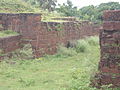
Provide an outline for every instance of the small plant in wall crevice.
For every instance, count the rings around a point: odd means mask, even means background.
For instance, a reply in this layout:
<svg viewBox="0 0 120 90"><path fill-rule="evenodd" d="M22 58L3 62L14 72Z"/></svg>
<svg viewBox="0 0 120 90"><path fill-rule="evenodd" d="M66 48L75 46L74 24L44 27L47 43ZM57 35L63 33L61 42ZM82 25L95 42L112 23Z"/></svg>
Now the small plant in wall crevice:
<svg viewBox="0 0 120 90"><path fill-rule="evenodd" d="M58 24L55 26L56 30L57 31L63 31L63 24Z"/></svg>

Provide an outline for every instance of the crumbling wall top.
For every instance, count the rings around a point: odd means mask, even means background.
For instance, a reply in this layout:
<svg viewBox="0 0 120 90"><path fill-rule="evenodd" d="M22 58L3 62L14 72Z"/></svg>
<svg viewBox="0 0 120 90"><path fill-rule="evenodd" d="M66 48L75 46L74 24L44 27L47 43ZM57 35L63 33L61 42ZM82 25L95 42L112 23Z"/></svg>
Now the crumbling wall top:
<svg viewBox="0 0 120 90"><path fill-rule="evenodd" d="M104 11L103 17L104 21L120 21L120 10L108 10Z"/></svg>

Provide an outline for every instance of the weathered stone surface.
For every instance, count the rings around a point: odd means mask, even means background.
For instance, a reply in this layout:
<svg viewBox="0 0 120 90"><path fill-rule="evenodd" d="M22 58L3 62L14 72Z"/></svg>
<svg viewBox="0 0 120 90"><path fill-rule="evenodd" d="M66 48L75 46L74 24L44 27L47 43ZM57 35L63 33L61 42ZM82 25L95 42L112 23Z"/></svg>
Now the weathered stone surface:
<svg viewBox="0 0 120 90"><path fill-rule="evenodd" d="M104 17L103 30L101 30L100 37L100 44L101 52L101 56L99 64L99 72L100 70L99 74L97 74L95 78L97 78L95 82L97 84L93 84L98 87L99 87L103 85L107 85L112 84L112 87L120 87L120 10L118 11L105 11L104 13Z"/></svg>
<svg viewBox="0 0 120 90"><path fill-rule="evenodd" d="M120 21L120 11L118 10L113 10L109 11L105 11L105 12L103 16L104 21Z"/></svg>
<svg viewBox="0 0 120 90"><path fill-rule="evenodd" d="M11 56L11 52L15 51L17 49L22 48L22 38L21 40L22 36L21 35L17 35L15 36L10 36L2 38L0 38L0 61L4 59L6 57L7 57L11 58L12 54Z"/></svg>
<svg viewBox="0 0 120 90"><path fill-rule="evenodd" d="M85 22L78 22L74 21L66 22L41 22L41 15L39 14L35 14L31 13L27 14L28 13L14 14L0 13L0 22L2 25L4 30L10 29L15 31L19 33L22 37L22 43L30 43L32 46L33 52L35 55L35 57L39 57L44 55L45 54L53 54L57 52L57 46L59 43L63 43L66 44L71 40L77 40L81 38L83 38L87 36L91 36L98 35L99 33L99 26L94 25L94 24L87 21ZM12 43L8 45L12 45ZM5 45L3 44L2 44L3 46ZM14 49L14 46L13 47ZM7 53L7 50L6 51Z"/></svg>

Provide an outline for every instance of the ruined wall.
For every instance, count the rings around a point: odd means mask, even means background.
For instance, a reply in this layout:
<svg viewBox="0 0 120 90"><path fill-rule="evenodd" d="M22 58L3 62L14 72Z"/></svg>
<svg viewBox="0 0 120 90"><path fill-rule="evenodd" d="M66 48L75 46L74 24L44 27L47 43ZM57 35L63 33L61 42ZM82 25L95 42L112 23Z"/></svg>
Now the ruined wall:
<svg viewBox="0 0 120 90"><path fill-rule="evenodd" d="M1 38L0 39L0 59L4 57L3 56L2 54L8 53L20 48L21 46L21 35L16 35L18 36L12 36Z"/></svg>
<svg viewBox="0 0 120 90"><path fill-rule="evenodd" d="M71 21L76 21L76 18L74 17L62 17L64 18L60 17L62 18L52 18L52 20L58 20Z"/></svg>
<svg viewBox="0 0 120 90"><path fill-rule="evenodd" d="M99 34L99 30L97 25L96 27L93 23L87 22L75 22L77 21L69 22L60 22L62 23L54 22L41 22L41 15L39 14L27 14L24 13L20 14L0 14L0 25L1 23L4 29L2 30L6 30L10 29L15 31L19 33L22 37L22 42L26 43L30 43L32 46L33 52L35 55L35 57L43 56L45 54L52 54L56 53L57 49L57 46L62 43L67 44L68 41L73 40L77 40L81 38L83 38L87 36L92 36L97 35Z"/></svg>
<svg viewBox="0 0 120 90"><path fill-rule="evenodd" d="M40 14L26 13L13 14L7 13L0 13L0 23L2 26L4 31L5 30L13 30L19 33L25 38L30 38L28 39L33 38L30 36L34 36L34 30L33 32L35 25L36 24L41 21L41 15Z"/></svg>
<svg viewBox="0 0 120 90"><path fill-rule="evenodd" d="M112 87L120 87L120 11L107 11L105 12L104 13L104 17L103 30L101 30L100 37L100 41L101 53L101 57L99 65L99 69L100 73L96 75L98 87L99 86L112 84Z"/></svg>
<svg viewBox="0 0 120 90"><path fill-rule="evenodd" d="M37 30L36 28L37 36L36 34L37 38L38 39L31 41L31 43L37 56L40 56L46 54L44 53L48 54L52 54L56 53L57 49L57 46L61 44L62 43L66 44L65 45L69 42L67 41L73 40L77 40L81 38L83 38L87 36L91 36L98 35L99 29L96 30L98 31L94 31L95 29L93 24L89 23L82 22L78 23L74 22L66 22L62 23L52 22L43 22L39 23L37 27L39 28ZM40 26L42 27L39 27Z"/></svg>

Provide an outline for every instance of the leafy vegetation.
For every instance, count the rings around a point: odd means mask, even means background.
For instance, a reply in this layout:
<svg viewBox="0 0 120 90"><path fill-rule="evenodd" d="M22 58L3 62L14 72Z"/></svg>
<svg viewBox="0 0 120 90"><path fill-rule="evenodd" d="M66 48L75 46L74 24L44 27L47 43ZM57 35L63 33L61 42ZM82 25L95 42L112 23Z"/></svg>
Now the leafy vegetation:
<svg viewBox="0 0 120 90"><path fill-rule="evenodd" d="M72 88L71 86L73 82L73 75L76 71L78 69L84 70L85 66L83 66L84 64L88 62L86 59L90 60L89 61L89 64L93 64L89 66L94 67L92 65L95 64L91 62L96 62L96 69L99 57L99 46L90 46L92 47L90 48L95 47L95 51L94 55L90 52L92 52L91 50L88 54L87 52L78 53L72 48L66 48L61 46L59 49L57 54L52 56L47 55L45 57L33 60L24 60L23 58L21 59L20 57L16 58L15 57L9 60L5 60L5 61L0 63L0 90L4 89L5 90L17 90L15 89L22 90L40 90L38 89L45 90L55 90ZM89 58L92 54L93 58L89 59ZM85 56L88 55L88 57ZM82 65L80 64L83 63ZM94 61L93 59L94 57ZM87 50L87 47L86 48Z"/></svg>
<svg viewBox="0 0 120 90"><path fill-rule="evenodd" d="M50 11L54 11L55 9L56 4L57 6L56 2L57 4L57 0L22 0L25 1L36 7L41 8L44 10L48 9L46 10Z"/></svg>
<svg viewBox="0 0 120 90"><path fill-rule="evenodd" d="M35 13L41 13L42 15L42 20L45 21L51 21L51 18L54 17L59 17L64 16L60 13L55 12L57 11L49 12L48 9L42 9L42 7L40 7L36 0L0 0L0 13L32 13L30 12ZM0 27L1 29L1 25Z"/></svg>
<svg viewBox="0 0 120 90"><path fill-rule="evenodd" d="M80 8L78 8L73 5L71 0L67 0L67 3L63 3L61 6L60 3L57 7L57 0L45 0L47 1L43 0L0 0L0 12L33 12L42 13L43 17L43 21L51 21L52 16L53 17L57 17L72 16L79 18L81 20L87 20L94 21L98 22L102 20L102 15L104 10L116 10L120 9L120 4L118 2L114 2L102 3L101 4L96 6L92 5L83 7L79 9Z"/></svg>
<svg viewBox="0 0 120 90"><path fill-rule="evenodd" d="M33 7L28 4L20 0L0 0L0 12L33 12L34 10L34 8L31 8Z"/></svg>
<svg viewBox="0 0 120 90"><path fill-rule="evenodd" d="M21 57L16 58L14 57L11 59L6 59L2 62L0 64L0 90L99 90L90 86L90 81L93 76L94 78L95 73L97 72L98 62L100 56L99 52L99 48L98 37L92 37L84 40L88 45L90 47L83 47L90 51L86 52L81 52L77 53L76 51L76 47L71 48L67 48L62 46L60 46L57 54L55 55L47 55L44 57L36 59L32 59L32 58L27 60L24 58L19 58ZM104 87L103 90L112 90L105 87ZM25 50L23 50L23 54L25 54L26 56ZM83 42L83 40L81 41L78 42ZM120 90L118 89L113 89L116 90ZM26 50L26 52L28 51L30 50Z"/></svg>
<svg viewBox="0 0 120 90"><path fill-rule="evenodd" d="M70 0L67 0L67 1L66 5L64 2L63 5L59 5L59 8L56 9L57 11L63 13L65 17L66 16L75 16L75 17L79 16L79 13L76 6L75 8Z"/></svg>
<svg viewBox="0 0 120 90"><path fill-rule="evenodd" d="M51 18L63 17L65 16L61 13L55 12L56 11L51 12L45 11L41 11L42 15L42 21L47 22L65 22L62 20L54 20Z"/></svg>
<svg viewBox="0 0 120 90"><path fill-rule="evenodd" d="M62 13L66 16L72 16L79 17L80 20L84 20L97 21L101 21L102 19L102 15L104 10L116 10L120 9L120 5L119 2L115 2L101 3L101 4L96 6L92 5L83 7L79 9L73 5L71 1L69 0L67 0L67 3L65 3L58 8L57 7L57 11Z"/></svg>
<svg viewBox="0 0 120 90"><path fill-rule="evenodd" d="M5 31L0 31L0 38L5 37L11 36L20 35L18 33L13 31L14 30L3 30Z"/></svg>
<svg viewBox="0 0 120 90"><path fill-rule="evenodd" d="M67 48L62 46L59 46L58 53L55 55L49 56L51 55L47 55L44 57L36 59L32 59L33 55L32 54L32 50L30 45L25 46L24 48L16 51L12 53L12 57L11 59L5 58L5 60L4 61L0 63L0 90L97 90L97 89L90 86L90 81L94 76L95 72L97 72L98 62L100 56L99 51L99 41L98 37L90 37L92 38L87 38L83 40L78 40L75 46L71 48L71 47ZM57 17L72 16L77 17L81 20L99 21L103 19L101 17L104 10L113 10L120 9L120 4L117 2L113 2L103 3L97 6L90 5L79 9L73 5L71 1L67 0L67 3L65 3L56 8L56 5L57 1L55 0L46 0L49 2L45 2L45 0L0 0L0 12L8 12L12 13L21 12L36 12L41 13L43 14L42 19L44 21L52 21L52 19L50 18ZM0 38L3 37L17 35L19 34L10 30L5 30L7 31L0 31ZM105 90L110 90L112 89L108 89L106 86L101 89ZM2 50L0 50L0 56L4 55L3 54ZM59 27L58 31L62 30L60 25ZM119 90L119 88L117 89L113 89L115 90ZM1 24L0 28L2 28Z"/></svg>

